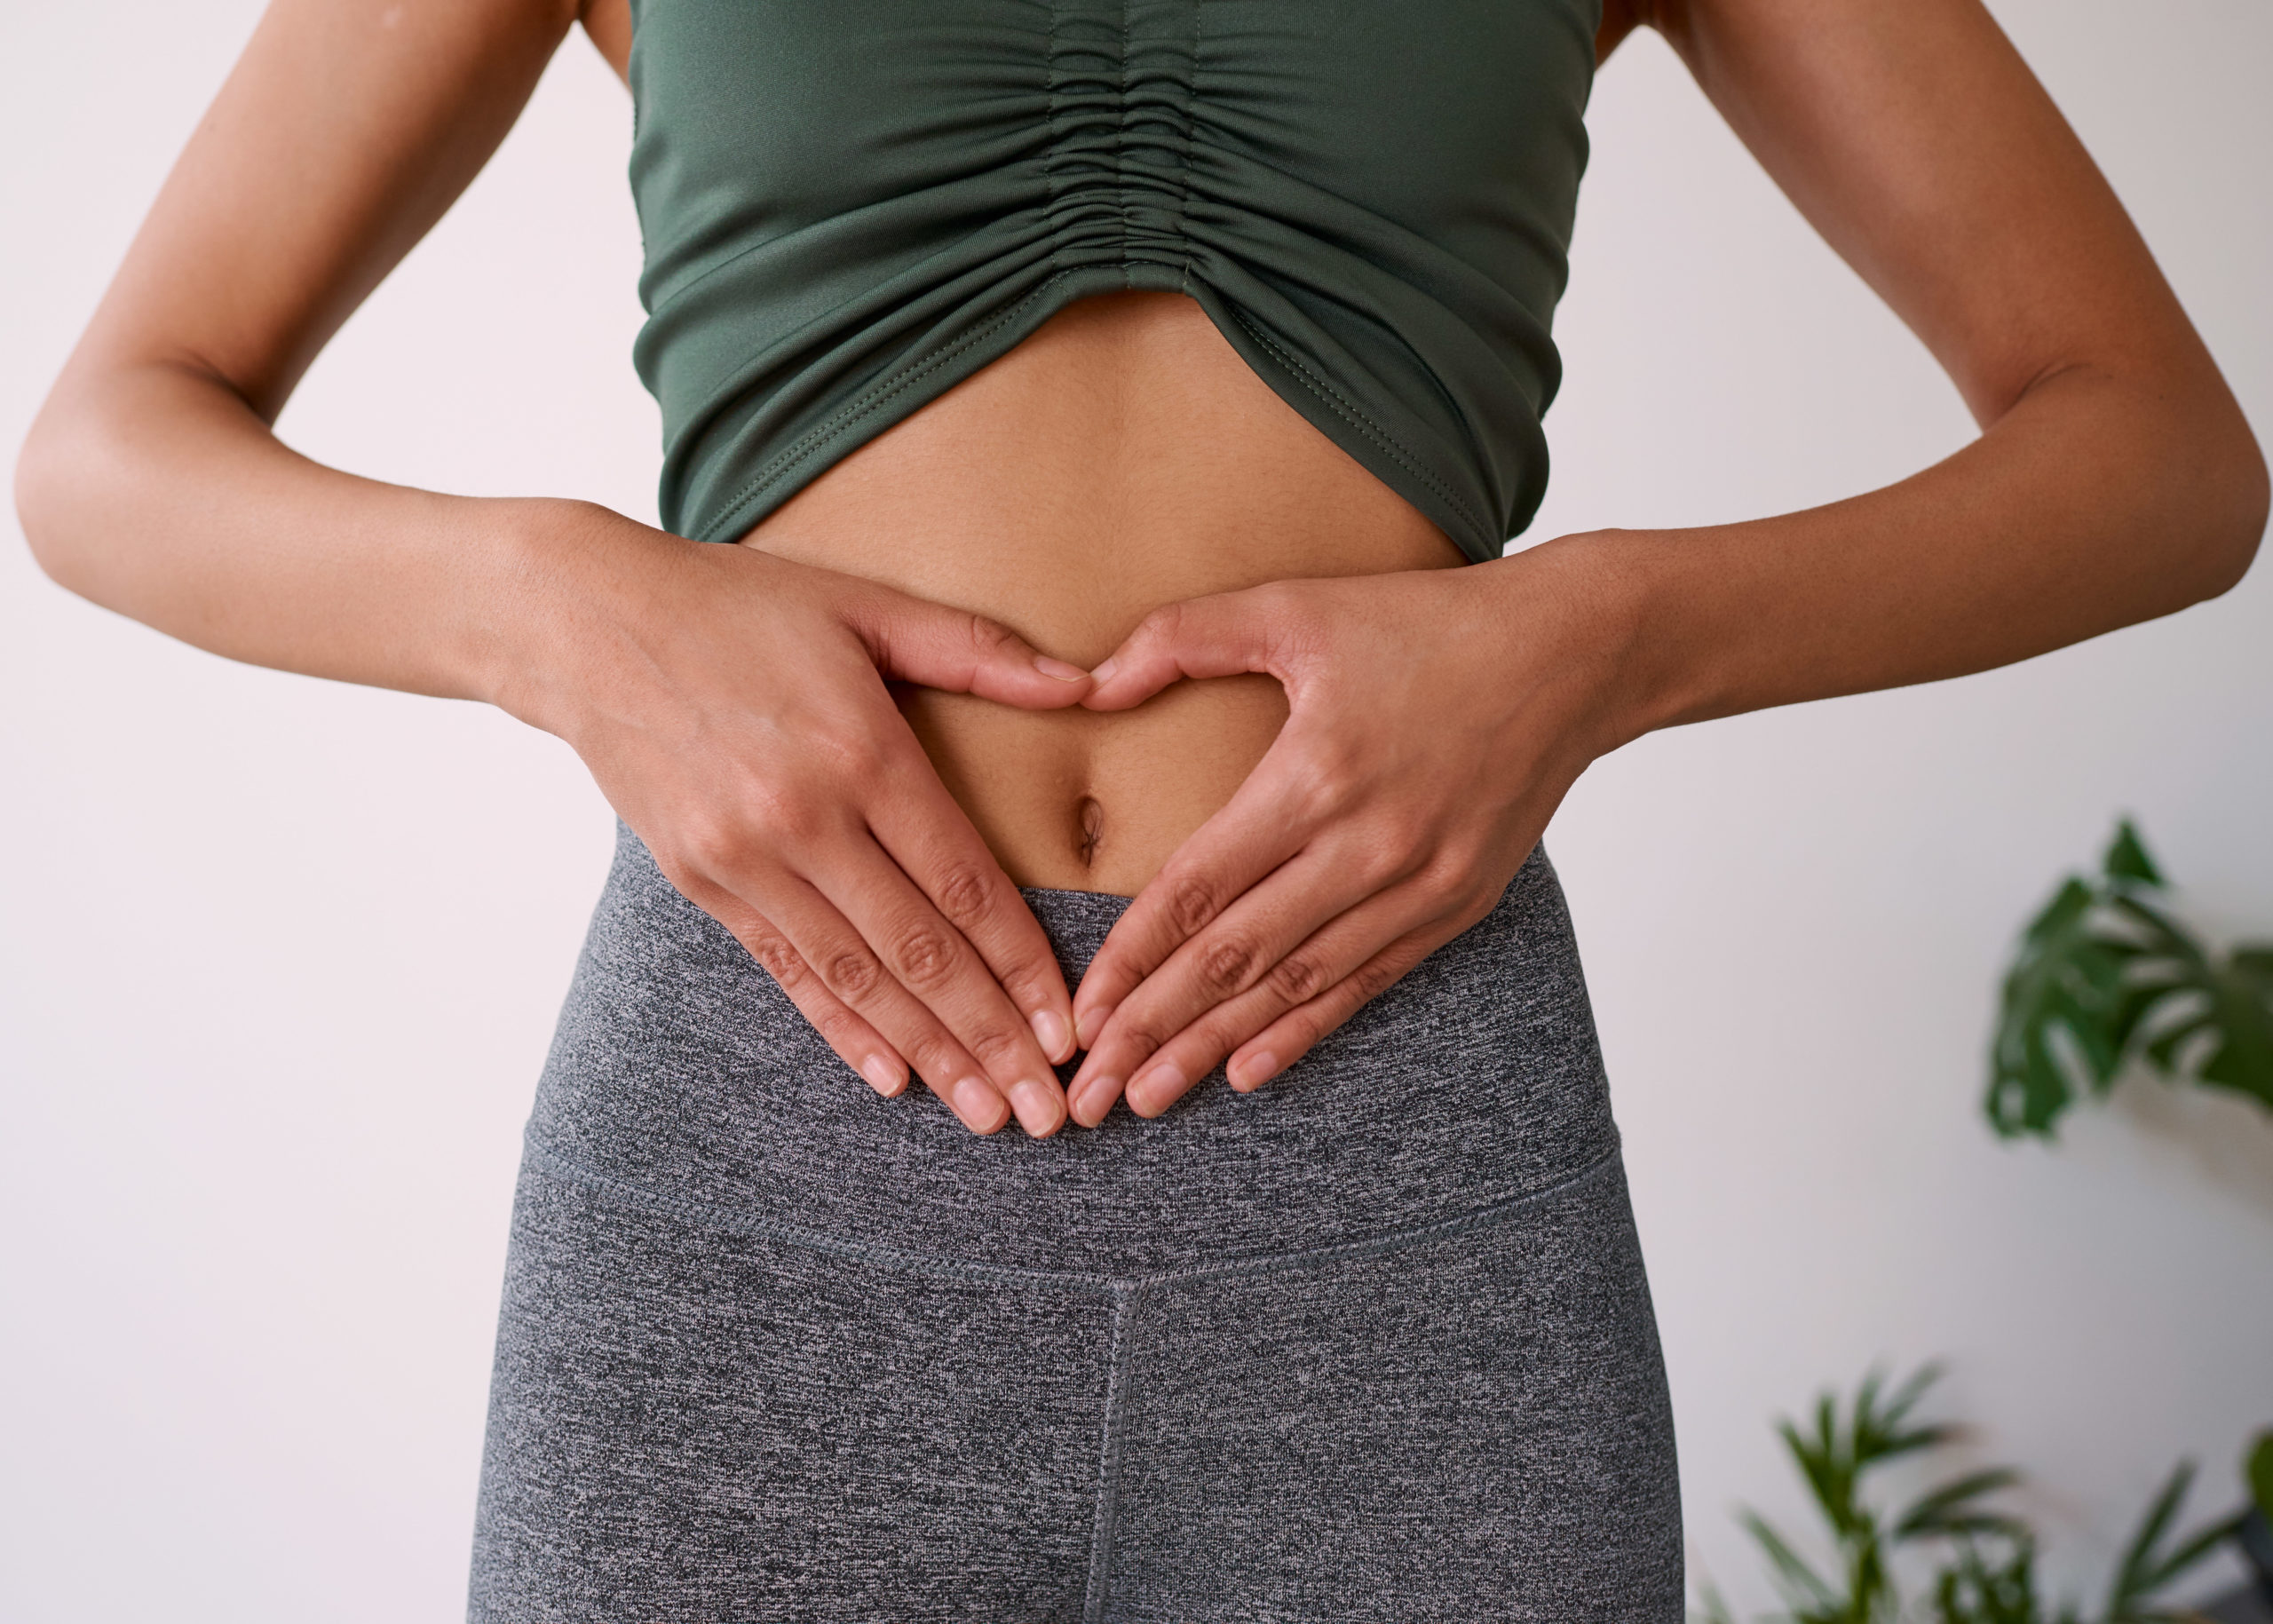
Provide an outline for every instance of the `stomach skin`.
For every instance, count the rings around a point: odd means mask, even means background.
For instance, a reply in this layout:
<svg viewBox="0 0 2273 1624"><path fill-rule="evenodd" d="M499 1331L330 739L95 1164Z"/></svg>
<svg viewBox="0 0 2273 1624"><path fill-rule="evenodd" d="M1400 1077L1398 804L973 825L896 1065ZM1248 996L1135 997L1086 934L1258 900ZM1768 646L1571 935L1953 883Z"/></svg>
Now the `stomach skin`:
<svg viewBox="0 0 2273 1624"><path fill-rule="evenodd" d="M1295 577L1349 576L1461 565L1463 558L1444 533L1281 400L1231 348L1198 304L1181 293L1141 291L1097 296L1071 304L1013 350L834 464L742 537L742 543L995 618L1047 654L1088 669L1102 661L1150 611L1181 599ZM899 703L946 785L1010 876L1020 885L1135 895L1187 836L1225 804L1271 744L1287 715L1284 693L1269 676L1180 682L1129 712L1026 711L967 695L901 686Z"/></svg>

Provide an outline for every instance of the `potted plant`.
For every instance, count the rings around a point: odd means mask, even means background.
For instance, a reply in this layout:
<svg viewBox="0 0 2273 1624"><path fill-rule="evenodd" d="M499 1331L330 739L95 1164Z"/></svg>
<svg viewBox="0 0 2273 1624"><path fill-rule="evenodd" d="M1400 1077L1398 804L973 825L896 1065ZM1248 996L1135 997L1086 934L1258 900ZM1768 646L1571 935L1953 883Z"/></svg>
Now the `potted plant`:
<svg viewBox="0 0 2273 1624"><path fill-rule="evenodd" d="M2235 1091L2273 1113L2273 942L2242 942L2222 958L2161 905L2166 883L2129 820L2123 820L2095 876L2070 875L2027 929L2004 982L1984 1110L2000 1137L2052 1136L2059 1118L2080 1097L2103 1097L2126 1069L2142 1064L2171 1081Z"/></svg>
<svg viewBox="0 0 2273 1624"><path fill-rule="evenodd" d="M2239 1514L2180 1534L2177 1523L2194 1474L2190 1462L2175 1467L2134 1529L2096 1611L2047 1601L2039 1589L2036 1535L2021 1518L1991 1501L2020 1477L2006 1466L1974 1470L1936 1482L1905 1506L1883 1507L1869 1491L1873 1475L1893 1462L1940 1450L1959 1439L1959 1430L1947 1422L1920 1422L1913 1414L1940 1372L1929 1364L1889 1391L1880 1374L1867 1374L1844 1406L1830 1392L1820 1395L1807 1426L1783 1420L1778 1429L1824 1523L1829 1558L1808 1558L1799 1543L1749 1508L1738 1515L1764 1556L1786 1611L1770 1616L1780 1624L1890 1624L1922 1617L1938 1624L2151 1624L2189 1617L2160 1607L2157 1601L2241 1526ZM1715 1588L1702 1588L1701 1624L1735 1624L1735 1616ZM2273 1438L2253 1454L2252 1469L2273 1472Z"/></svg>

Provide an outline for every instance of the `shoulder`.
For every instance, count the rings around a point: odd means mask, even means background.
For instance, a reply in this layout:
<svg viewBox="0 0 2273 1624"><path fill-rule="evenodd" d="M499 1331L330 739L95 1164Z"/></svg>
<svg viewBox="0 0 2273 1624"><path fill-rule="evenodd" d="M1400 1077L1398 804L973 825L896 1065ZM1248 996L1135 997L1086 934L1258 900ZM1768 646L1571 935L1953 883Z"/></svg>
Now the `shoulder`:
<svg viewBox="0 0 2273 1624"><path fill-rule="evenodd" d="M633 29L630 0L581 0L577 14L587 36L620 77L629 78L629 61Z"/></svg>

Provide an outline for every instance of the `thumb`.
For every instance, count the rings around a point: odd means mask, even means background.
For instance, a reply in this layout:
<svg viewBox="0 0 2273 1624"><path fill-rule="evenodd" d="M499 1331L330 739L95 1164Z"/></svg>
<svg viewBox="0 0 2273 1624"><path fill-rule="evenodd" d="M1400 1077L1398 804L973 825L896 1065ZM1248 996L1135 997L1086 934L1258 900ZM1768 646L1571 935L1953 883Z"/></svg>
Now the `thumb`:
<svg viewBox="0 0 2273 1624"><path fill-rule="evenodd" d="M879 587L849 605L845 621L863 640L878 670L885 677L949 692L964 693L1026 709L1057 709L1079 702L1094 686L1090 676L1077 667L1042 654L1008 628L986 617Z"/></svg>
<svg viewBox="0 0 2273 1624"><path fill-rule="evenodd" d="M1082 702L1092 710L1115 710L1136 706L1180 678L1209 678L1255 672L1280 676L1281 653L1296 609L1287 588L1272 585L1179 601L1153 611L1092 674L1097 685Z"/></svg>

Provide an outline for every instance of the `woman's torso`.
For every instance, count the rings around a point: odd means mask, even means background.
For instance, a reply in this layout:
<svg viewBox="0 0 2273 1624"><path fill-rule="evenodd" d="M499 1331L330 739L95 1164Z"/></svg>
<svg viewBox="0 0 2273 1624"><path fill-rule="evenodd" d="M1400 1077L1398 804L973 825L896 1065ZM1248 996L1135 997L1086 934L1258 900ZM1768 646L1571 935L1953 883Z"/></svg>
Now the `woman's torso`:
<svg viewBox="0 0 2273 1624"><path fill-rule="evenodd" d="M1095 1132L1042 1139L942 1132L944 1108L921 1090L884 1101L860 1089L733 937L672 888L638 838L624 829L531 1120L532 1154L568 1176L717 1222L783 1224L836 1243L1012 1268L1147 1271L1322 1245L1467 1216L1611 1166L1617 1140L1568 915L1545 854L1534 852L1488 916L1364 1009L1259 1094L1201 1086L1156 1122L1118 1112ZM1479 553L1295 406L1224 330L1241 308L1164 290L1120 290L1072 299L987 363L832 458L751 525L727 526L758 450L682 532L733 538L997 617L1051 654L1088 665L1160 604L1284 578L1446 566ZM1285 698L1268 677L1180 684L1131 714L1028 713L940 693L909 693L904 703L945 778L1026 893L1071 981L1077 980L1126 902L1172 849L1232 793L1285 720ZM709 453L700 413L686 413L686 466Z"/></svg>
<svg viewBox="0 0 2273 1624"><path fill-rule="evenodd" d="M756 527L745 542L799 561L844 571L1003 622L1046 653L1088 668L1103 660L1149 611L1174 600L1291 577L1356 574L1459 565L1461 557L1443 533L1293 411L1232 351L1195 302L1174 293L1137 292L1091 297L1069 306L1009 354L840 461ZM1129 713L1025 712L969 696L907 689L901 704L946 782L1015 882L1026 885L1134 895L1181 841L1227 800L1271 743L1287 712L1275 680L1249 676L1179 685Z"/></svg>
<svg viewBox="0 0 2273 1624"><path fill-rule="evenodd" d="M794 0L591 0L585 26L635 92L632 181L645 249L638 366L664 412L663 521L685 535L744 543L995 617L1057 658L1093 665L1159 606L1275 580L1437 567L1493 556L1537 503L1546 471L1539 422L1559 374L1546 322L1563 281L1592 65L1595 0L1459 0L1419 17L1387 0L1162 0L1136 8L1090 0L867 0L848 10ZM1130 895L1239 787L1285 720L1285 698L1270 677L1181 683L1131 713L1025 713L964 696L910 691L903 706L949 788L1018 883Z"/></svg>

